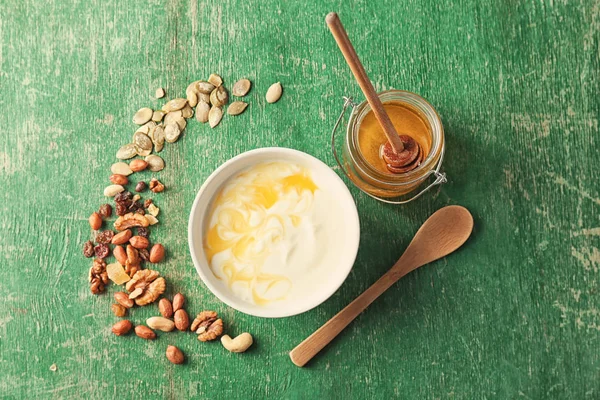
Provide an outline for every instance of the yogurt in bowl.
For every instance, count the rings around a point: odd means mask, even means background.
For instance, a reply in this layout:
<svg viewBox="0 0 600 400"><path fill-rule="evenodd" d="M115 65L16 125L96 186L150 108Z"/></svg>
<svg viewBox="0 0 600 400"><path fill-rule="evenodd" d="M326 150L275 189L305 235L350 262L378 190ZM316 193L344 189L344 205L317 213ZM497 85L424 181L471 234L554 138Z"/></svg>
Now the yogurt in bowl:
<svg viewBox="0 0 600 400"><path fill-rule="evenodd" d="M199 191L192 207L188 228L189 245L195 267L207 287L222 301L241 312L261 317L282 317L302 313L322 303L339 288L352 268L359 246L359 221L355 204L346 186L330 168L319 160L303 152L282 148L265 148L246 152L226 162L211 175Z"/></svg>

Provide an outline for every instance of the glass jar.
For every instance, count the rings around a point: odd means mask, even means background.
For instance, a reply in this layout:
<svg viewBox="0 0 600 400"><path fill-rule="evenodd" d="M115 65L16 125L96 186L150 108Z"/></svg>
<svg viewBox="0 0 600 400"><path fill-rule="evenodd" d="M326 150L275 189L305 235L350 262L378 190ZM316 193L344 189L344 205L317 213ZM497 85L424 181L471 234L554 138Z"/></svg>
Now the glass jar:
<svg viewBox="0 0 600 400"><path fill-rule="evenodd" d="M384 173L377 169L366 161L358 144L359 130L362 122L371 109L367 101L357 104L353 103L351 98L344 97L345 102L341 113L334 127L332 134L332 150L338 164L351 181L361 190L370 196L383 202L395 204L405 204L417 198L432 187L446 182L446 177L444 173L440 173L445 147L443 127L439 116L435 110L425 99L418 95L410 92L397 90L388 90L378 94L383 104L390 103L399 104L409 109L420 117L425 125L429 128L430 134L429 152L419 166L413 170L402 174ZM352 109L347 125L345 140L336 139L336 132L343 119L348 106ZM417 193L413 193L431 176L435 177L434 181ZM341 149L341 158L337 155Z"/></svg>

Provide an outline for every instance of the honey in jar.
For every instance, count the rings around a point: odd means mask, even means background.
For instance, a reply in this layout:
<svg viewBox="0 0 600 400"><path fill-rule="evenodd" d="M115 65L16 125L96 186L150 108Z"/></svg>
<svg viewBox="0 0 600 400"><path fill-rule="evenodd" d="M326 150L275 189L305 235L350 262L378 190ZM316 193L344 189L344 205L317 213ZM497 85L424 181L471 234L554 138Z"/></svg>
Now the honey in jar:
<svg viewBox="0 0 600 400"><path fill-rule="evenodd" d="M422 160L426 158L431 150L432 134L430 126L417 111L408 104L396 101L384 103L383 106L397 132L406 144L407 136L411 138L416 142L416 147L413 143L414 151L414 161L409 168L395 168L386 161L384 155L384 147L387 141L384 131L373 112L369 111L362 121L358 130L358 146L361 153L365 160L374 168L380 172L386 174L407 172L419 166ZM405 151L409 151L409 147L405 147Z"/></svg>

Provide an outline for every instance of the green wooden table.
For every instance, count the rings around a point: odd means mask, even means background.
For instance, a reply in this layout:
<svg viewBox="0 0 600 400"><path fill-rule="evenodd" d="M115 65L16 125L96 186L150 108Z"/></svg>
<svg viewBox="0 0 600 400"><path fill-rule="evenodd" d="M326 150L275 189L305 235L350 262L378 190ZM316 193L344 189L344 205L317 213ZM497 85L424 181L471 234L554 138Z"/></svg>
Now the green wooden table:
<svg viewBox="0 0 600 400"><path fill-rule="evenodd" d="M477 399L600 399L600 203L598 130L600 1L593 0L557 1L427 0L332 2L328 4L231 0L227 2L174 1L31 1L1 0L0 5L0 302L0 396L6 398L219 398L334 399L338 398ZM408 206L389 206L376 202L351 186L362 220L361 246L354 269L341 289L319 308L295 317L275 320L250 317L224 306L203 286L192 265L187 246L187 216L197 190L215 167L240 152L264 146L285 146L305 151L334 166L327 141L344 94L363 98L323 21L327 11L338 10L377 90L396 88L419 92L439 110L446 130L447 150L444 168L450 182ZM116 338L108 329L117 319L109 312L114 285L103 296L91 296L86 280L90 261L82 257L80 246L90 235L87 216L101 204L115 150L133 134L132 115L139 107L162 105L152 97L157 87L165 87L169 96L181 96L190 82L219 72L229 84L244 76L254 81L250 108L240 117L226 118L216 130L192 120L182 138L162 152L168 167L158 174L169 190L154 197L161 208L161 224L151 237L166 244L169 258L159 267L169 281L168 293L185 292L192 315L204 308L221 312L231 333L251 331L257 344L245 355L228 354L218 343L202 344L191 334L165 334L150 344L136 337ZM391 288L305 369L291 364L287 352L376 280L401 253L420 224L435 210L450 203L467 206L476 218L474 235L458 253L413 273ZM185 366L170 365L163 355L167 344L178 345L189 357ZM280 102L268 107L263 97L267 86L280 80L286 90ZM137 323L156 313L156 306L136 309L130 318Z"/></svg>

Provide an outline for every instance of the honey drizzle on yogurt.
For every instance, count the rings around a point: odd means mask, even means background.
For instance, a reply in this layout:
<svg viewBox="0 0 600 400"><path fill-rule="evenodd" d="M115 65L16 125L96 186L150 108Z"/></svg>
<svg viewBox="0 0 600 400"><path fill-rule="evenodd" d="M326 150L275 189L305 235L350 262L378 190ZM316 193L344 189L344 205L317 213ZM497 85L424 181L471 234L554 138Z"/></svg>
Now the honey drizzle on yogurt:
<svg viewBox="0 0 600 400"><path fill-rule="evenodd" d="M265 272L262 267L276 245L286 238L286 227L294 229L300 225L305 214L313 205L315 191L319 189L310 176L310 170L299 165L282 162L271 162L257 165L241 173L226 183L213 202L204 239L204 248L208 262L213 273L217 278L225 281L231 290L234 285L240 285L250 290L253 302L258 305L265 305L271 302L284 299L292 287L292 282L284 275Z"/></svg>

